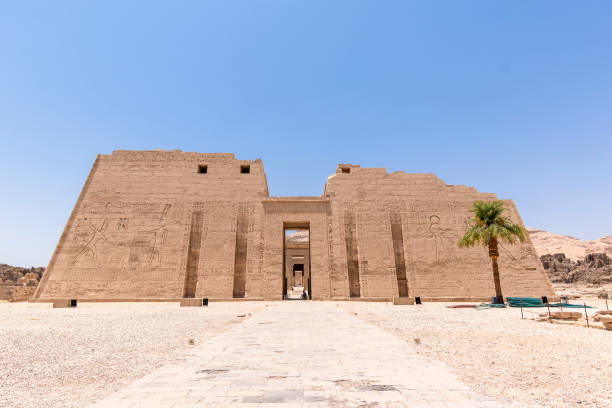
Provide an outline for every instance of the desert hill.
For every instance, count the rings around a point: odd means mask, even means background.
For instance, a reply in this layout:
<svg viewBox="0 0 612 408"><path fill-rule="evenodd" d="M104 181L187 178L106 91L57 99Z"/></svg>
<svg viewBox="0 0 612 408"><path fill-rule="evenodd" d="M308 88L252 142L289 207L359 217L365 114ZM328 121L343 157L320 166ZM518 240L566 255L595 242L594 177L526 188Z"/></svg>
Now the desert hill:
<svg viewBox="0 0 612 408"><path fill-rule="evenodd" d="M595 240L588 240L584 241L570 236L564 236L533 228L527 228L532 242L546 272L557 294L575 296L605 296L612 291L612 236L607 235Z"/></svg>
<svg viewBox="0 0 612 408"><path fill-rule="evenodd" d="M27 301L33 294L46 268L42 267L22 268L0 263L0 302L11 301Z"/></svg>
<svg viewBox="0 0 612 408"><path fill-rule="evenodd" d="M288 232L286 235L286 240L287 244L305 244L309 242L309 231L307 230L296 230L294 231Z"/></svg>
<svg viewBox="0 0 612 408"><path fill-rule="evenodd" d="M36 279L37 283L41 278L46 268L44 267L36 267L26 268L13 266L5 264L0 264L0 283L26 283L22 280L32 280Z"/></svg>
<svg viewBox="0 0 612 408"><path fill-rule="evenodd" d="M542 230L533 228L527 228L532 242L539 256L550 254L564 253L565 257L574 261L585 258L588 254L601 253L605 253L609 256L612 256L612 235L607 235L595 240L588 240L584 241L570 236L559 235Z"/></svg>

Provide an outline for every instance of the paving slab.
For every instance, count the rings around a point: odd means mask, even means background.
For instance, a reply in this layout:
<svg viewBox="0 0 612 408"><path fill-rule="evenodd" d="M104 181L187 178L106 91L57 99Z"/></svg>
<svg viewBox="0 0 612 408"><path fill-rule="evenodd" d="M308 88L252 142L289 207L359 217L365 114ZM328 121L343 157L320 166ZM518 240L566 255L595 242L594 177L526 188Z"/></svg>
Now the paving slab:
<svg viewBox="0 0 612 408"><path fill-rule="evenodd" d="M455 377L447 365L420 357L414 346L377 327L367 323L344 311L332 302L289 301L273 303L240 324L196 347L186 359L160 368L93 405L94 408L139 407L338 407L374 407L449 408L519 406L508 401L496 401L474 392Z"/></svg>

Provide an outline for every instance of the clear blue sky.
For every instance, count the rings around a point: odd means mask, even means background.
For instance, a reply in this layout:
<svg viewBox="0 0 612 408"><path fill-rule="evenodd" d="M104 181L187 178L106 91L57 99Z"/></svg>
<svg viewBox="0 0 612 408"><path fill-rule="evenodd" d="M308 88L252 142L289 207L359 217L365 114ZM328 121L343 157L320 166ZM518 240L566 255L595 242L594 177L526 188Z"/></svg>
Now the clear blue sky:
<svg viewBox="0 0 612 408"><path fill-rule="evenodd" d="M202 152L233 152L241 159L263 158L271 195L318 195L338 163L436 174L448 184L465 184L515 200L526 225L589 240L612 232L612 1L296 1L272 1L97 1L16 1L3 3L0 19L0 261L23 266L47 264L96 154L119 149L178 149Z"/></svg>

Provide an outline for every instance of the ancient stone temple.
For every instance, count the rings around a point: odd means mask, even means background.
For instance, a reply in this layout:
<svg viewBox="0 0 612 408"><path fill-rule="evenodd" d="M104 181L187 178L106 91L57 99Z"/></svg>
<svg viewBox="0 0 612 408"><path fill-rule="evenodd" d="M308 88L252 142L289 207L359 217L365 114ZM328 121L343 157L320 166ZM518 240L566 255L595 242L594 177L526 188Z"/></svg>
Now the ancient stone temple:
<svg viewBox="0 0 612 408"><path fill-rule="evenodd" d="M87 300L168 300L189 297L224 299L282 300L293 286L303 287L313 300L340 299L383 300L418 296L430 300L491 298L495 294L489 257L485 248L459 249L457 243L471 215L470 209L474 200L496 200L495 194L478 192L472 187L448 185L432 174L387 173L384 168L361 168L357 165L340 164L327 181L322 195L315 197L270 197L262 161L237 160L233 154L205 154L176 151L115 151L110 155L99 155L95 160L33 300L42 301L55 298L77 298ZM506 296L550 296L554 294L531 242L501 247L500 264L502 287ZM505 199L506 213L515 222L522 222L513 202ZM287 231L302 232L306 239L296 243L286 239Z"/></svg>

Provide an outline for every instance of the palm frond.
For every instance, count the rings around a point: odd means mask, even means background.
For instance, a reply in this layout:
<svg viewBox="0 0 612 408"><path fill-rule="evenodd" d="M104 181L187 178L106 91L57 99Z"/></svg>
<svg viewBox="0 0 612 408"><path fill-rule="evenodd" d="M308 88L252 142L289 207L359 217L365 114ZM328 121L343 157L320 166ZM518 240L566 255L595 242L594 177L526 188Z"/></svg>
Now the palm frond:
<svg viewBox="0 0 612 408"><path fill-rule="evenodd" d="M525 230L521 225L512 223L509 219L501 216L504 210L502 201L489 201L491 202L475 201L472 210L475 215L465 233L458 243L458 247L471 247L475 245L480 244L487 246L491 238L512 244L518 241L525 242Z"/></svg>
<svg viewBox="0 0 612 408"><path fill-rule="evenodd" d="M468 227L468 228L458 244L459 247L471 247L482 242L483 236L483 226L475 224Z"/></svg>
<svg viewBox="0 0 612 408"><path fill-rule="evenodd" d="M503 211L503 202L499 201L486 202L480 201L476 201L473 205L472 211L474 212L476 218L480 220L487 225L495 223L500 216Z"/></svg>

